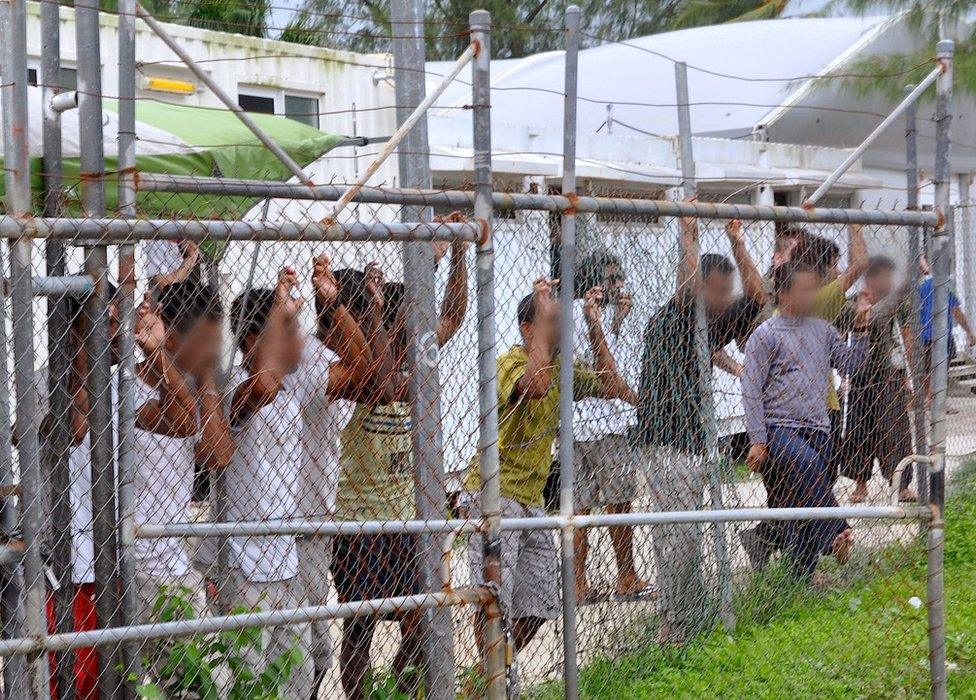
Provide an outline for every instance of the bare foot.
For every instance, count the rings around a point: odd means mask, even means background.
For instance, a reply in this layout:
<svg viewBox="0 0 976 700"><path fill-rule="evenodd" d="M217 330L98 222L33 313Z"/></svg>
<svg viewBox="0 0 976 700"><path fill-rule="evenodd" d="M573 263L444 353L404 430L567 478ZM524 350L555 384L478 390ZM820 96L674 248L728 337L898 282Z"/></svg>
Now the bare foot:
<svg viewBox="0 0 976 700"><path fill-rule="evenodd" d="M650 584L646 581L636 576L636 574L619 576L616 585L616 594L623 596L629 596L641 593L650 588Z"/></svg>
<svg viewBox="0 0 976 700"><path fill-rule="evenodd" d="M853 537L852 530L848 528L837 536L833 542L833 554L838 564L846 564L850 556L850 552L853 542Z"/></svg>
<svg viewBox="0 0 976 700"><path fill-rule="evenodd" d="M850 497L849 502L853 504L858 504L864 502L867 496L868 490L867 482L858 481L855 488Z"/></svg>
<svg viewBox="0 0 976 700"><path fill-rule="evenodd" d="M917 494L913 489L909 488L903 488L899 493L899 502L917 502L918 498Z"/></svg>
<svg viewBox="0 0 976 700"><path fill-rule="evenodd" d="M577 603L582 603L588 600L592 593L592 589L584 577L577 576L576 580L575 591L576 599Z"/></svg>

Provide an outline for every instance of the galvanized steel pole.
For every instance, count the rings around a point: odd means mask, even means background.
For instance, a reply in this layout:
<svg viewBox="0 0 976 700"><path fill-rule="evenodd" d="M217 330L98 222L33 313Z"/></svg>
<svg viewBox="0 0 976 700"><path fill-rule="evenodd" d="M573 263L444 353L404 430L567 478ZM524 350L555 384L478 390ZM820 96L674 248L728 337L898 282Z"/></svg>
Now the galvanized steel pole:
<svg viewBox="0 0 976 700"><path fill-rule="evenodd" d="M92 477L92 497L96 618L99 626L108 627L115 626L119 610L115 450L113 415L115 408L112 395L112 368L108 289L107 245L98 242L85 248L85 273L95 279L95 292L88 297L84 306L87 335L85 342L88 362L86 388L89 403L88 430ZM86 217L103 217L106 213L104 176L101 64L98 0L79 0L75 5L78 63L80 166L82 207ZM101 698L112 698L121 696L115 649L100 649L98 685Z"/></svg>
<svg viewBox="0 0 976 700"><path fill-rule="evenodd" d="M949 285L952 251L949 245L952 211L950 207L950 128L952 111L954 43L948 40L940 40L937 49L937 57L943 70L937 84L936 113L936 147L933 177L935 192L935 210L940 218L940 224L932 233L934 298L933 305L931 404L931 451L933 462L931 469L929 501L933 516L929 523L928 538L927 598L931 692L933 700L941 700L946 697L946 666L943 568L945 465L949 332Z"/></svg>
<svg viewBox="0 0 976 700"><path fill-rule="evenodd" d="M416 501L418 518L439 518L446 508L446 491L443 467L438 338L433 247L425 243L406 243L403 247L406 325L411 369L410 386L414 467L417 475ZM415 125L403 134L398 159L400 182L406 187L429 188L431 183L426 113L417 117L415 109L425 102L425 57L424 34L425 1L421 0L394 0L390 3L391 23L394 28L393 49L397 123L401 129L413 119ZM449 610L427 609L424 613L424 644L427 682L426 689L429 697L447 700L455 695L453 627ZM439 586L441 548L436 539L423 535L418 538L421 556L420 575L424 591L436 590ZM429 209L406 207L400 211L402 222L430 220Z"/></svg>
<svg viewBox="0 0 976 700"><path fill-rule="evenodd" d="M560 307L559 430L560 515L570 518L574 512L574 484L575 480L574 455L573 415L575 271L576 259L576 215L574 209L566 209L561 218L559 303ZM571 198L576 196L576 156L578 68L580 8L572 4L566 9L565 18L563 156L562 195ZM561 575L565 698L578 698L578 647L576 631L576 616L574 531L572 527L561 528Z"/></svg>
<svg viewBox="0 0 976 700"><path fill-rule="evenodd" d="M71 367L70 345L64 342L70 331L68 314L71 302L64 293L48 301L47 327L48 343L48 408L52 418L46 440L46 448L42 453L42 466L49 479L50 509L50 543L49 566L60 586L53 592L56 632L65 633L73 630L73 604L74 590L71 561L71 509L69 497L70 481L68 457L72 439L69 418L72 400L69 387ZM41 73L42 83L44 216L56 217L64 214L61 114L51 102L62 93L60 47L60 5L56 3L42 3L40 8L41 18ZM49 279L67 275L65 245L61 240L46 240L46 271ZM60 698L70 700L74 693L72 661L70 654L60 653L56 655L56 674ZM35 279L34 294L39 294Z"/></svg>
<svg viewBox="0 0 976 700"><path fill-rule="evenodd" d="M135 469L134 458L135 416L135 344L134 339L135 317L135 245L130 242L119 246L118 288L117 299L119 323L118 351L119 355L118 392L118 489L120 528L119 562L121 582L121 622L125 625L139 624L139 597L136 578L135 539ZM136 157L136 0L119 0L118 11L118 199L119 214L122 218L131 219L137 216L135 179ZM135 697L135 685L128 679L141 679L140 644L132 643L123 646L125 693L126 698Z"/></svg>
<svg viewBox="0 0 976 700"><path fill-rule="evenodd" d="M919 320L920 304L918 289L921 282L921 259L924 253L921 237L924 230L917 226L908 226L909 263L908 274L911 291L909 298L911 311L909 326L912 342L908 350L907 364L912 381L912 401L913 429L916 454L928 454L928 447L925 405L926 401L922 339ZM906 111L906 186L907 208L911 211L918 210L919 176L917 154L917 143L916 106L913 102ZM919 503L928 503L928 463L916 462L915 467L916 481Z"/></svg>
<svg viewBox="0 0 976 700"><path fill-rule="evenodd" d="M481 482L480 507L488 526L483 538L483 579L496 591L501 591L500 479L498 445L498 415L494 270L494 243L491 235L493 210L492 199L490 84L491 19L488 11L478 10L470 14L471 38L476 50L472 65L472 124L474 179L474 216L485 224L487 234L476 248L476 267L479 399L479 432L478 447ZM485 667L487 675L487 697L493 700L502 700L506 695L505 668L505 641L502 622L502 612L497 600L491 600L483 609L486 622L485 637Z"/></svg>
<svg viewBox="0 0 976 700"><path fill-rule="evenodd" d="M703 421L705 432L706 465L711 507L720 510L724 507L721 482L722 458L718 449L718 424L715 416L712 363L707 321L701 293L696 296L695 345L699 370L699 389ZM693 154L687 67L684 62L676 62L675 67L676 91L680 146L680 157L684 194L686 198L697 198L697 185ZM735 628L735 618L732 606L732 573L724 523L715 523L714 528L716 556L718 567L718 577L719 610L726 632ZM700 250L696 236L694 248L690 253L696 261L700 260Z"/></svg>
<svg viewBox="0 0 976 700"><path fill-rule="evenodd" d="M38 406L33 364L34 350L33 304L30 238L25 237L10 242L11 301L16 398L16 439L19 457L21 520L24 542L23 570L25 595L22 599L24 626L29 636L43 639L48 634L45 614L46 584L41 553L44 504L36 414ZM2 119L6 210L11 216L26 217L31 215L27 71L26 0L6 0L0 3L0 66L2 70ZM26 677L10 689L14 694L21 687L32 698L48 698L48 662L45 654L35 654L25 666ZM7 392L8 386L4 385L0 391Z"/></svg>

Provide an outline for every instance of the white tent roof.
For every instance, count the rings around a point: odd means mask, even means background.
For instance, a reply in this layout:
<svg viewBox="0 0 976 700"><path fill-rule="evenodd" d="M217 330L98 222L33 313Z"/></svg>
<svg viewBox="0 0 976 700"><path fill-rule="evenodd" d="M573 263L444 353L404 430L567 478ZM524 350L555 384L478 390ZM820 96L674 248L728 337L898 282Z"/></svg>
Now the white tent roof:
<svg viewBox="0 0 976 700"><path fill-rule="evenodd" d="M613 103L614 133L676 134L674 61L687 61L694 132L747 137L755 124L787 98L808 77L818 74L847 53L868 42L884 25L886 18L802 18L726 24L659 34L591 48L579 52L579 133L596 132L607 119L607 103ZM494 121L560 128L562 122L563 52L550 52L520 59L492 62L492 115ZM437 103L457 109L471 102L468 80L453 85ZM443 63L430 64L431 73L443 73ZM429 76L431 86L438 78Z"/></svg>

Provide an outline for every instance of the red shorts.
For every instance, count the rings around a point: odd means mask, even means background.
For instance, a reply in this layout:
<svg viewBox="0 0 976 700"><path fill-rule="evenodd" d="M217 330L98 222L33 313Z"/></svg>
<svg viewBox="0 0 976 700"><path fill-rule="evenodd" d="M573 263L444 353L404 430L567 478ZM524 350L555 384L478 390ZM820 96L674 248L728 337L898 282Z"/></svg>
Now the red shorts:
<svg viewBox="0 0 976 700"><path fill-rule="evenodd" d="M75 695L78 700L97 700L98 655L96 648L80 648L75 650L75 657L72 669L75 683ZM93 630L97 628L94 600L94 585L89 583L76 586L72 604L74 632ZM53 597L48 593L46 609L49 633L55 633L56 623ZM57 700L55 656L52 652L49 656L51 679L51 698Z"/></svg>

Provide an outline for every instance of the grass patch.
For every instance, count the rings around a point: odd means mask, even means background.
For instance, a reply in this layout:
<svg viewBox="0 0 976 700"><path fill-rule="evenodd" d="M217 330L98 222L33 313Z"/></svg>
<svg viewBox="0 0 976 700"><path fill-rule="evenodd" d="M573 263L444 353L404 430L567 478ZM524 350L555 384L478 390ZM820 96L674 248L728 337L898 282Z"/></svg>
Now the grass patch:
<svg viewBox="0 0 976 700"><path fill-rule="evenodd" d="M764 576L752 578L737 596L738 626L733 637L717 630L678 650L653 645L612 660L598 660L580 670L580 696L588 698L670 698L681 697L764 698L920 698L928 696L927 609L913 606L912 598L925 599L925 554L922 545L874 553L871 561L835 574L850 577L829 594L799 590L774 569ZM976 697L976 467L975 463L956 476L947 509L945 560L946 610L950 697ZM556 683L539 689L539 698L558 698L562 689Z"/></svg>

